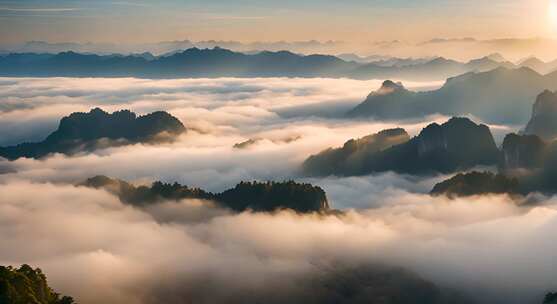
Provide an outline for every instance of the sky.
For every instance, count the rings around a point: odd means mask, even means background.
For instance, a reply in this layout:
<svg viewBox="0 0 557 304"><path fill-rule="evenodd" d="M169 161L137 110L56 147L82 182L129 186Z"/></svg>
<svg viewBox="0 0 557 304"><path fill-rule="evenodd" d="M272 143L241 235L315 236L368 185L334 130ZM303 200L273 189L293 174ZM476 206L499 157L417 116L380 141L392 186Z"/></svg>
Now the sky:
<svg viewBox="0 0 557 304"><path fill-rule="evenodd" d="M424 0L420 1L410 0L285 0L281 1L261 0L203 0L119 1L115 0L81 1L60 0L44 1L34 0L8 1L0 0L0 43L5 44L36 40L54 42L80 42L141 43L189 39L194 41L207 40L232 40L244 42L263 41L298 41L305 40L366 42L392 40L420 41L441 37L445 38L472 37L483 39L499 38L550 37L557 35L557 0Z"/></svg>

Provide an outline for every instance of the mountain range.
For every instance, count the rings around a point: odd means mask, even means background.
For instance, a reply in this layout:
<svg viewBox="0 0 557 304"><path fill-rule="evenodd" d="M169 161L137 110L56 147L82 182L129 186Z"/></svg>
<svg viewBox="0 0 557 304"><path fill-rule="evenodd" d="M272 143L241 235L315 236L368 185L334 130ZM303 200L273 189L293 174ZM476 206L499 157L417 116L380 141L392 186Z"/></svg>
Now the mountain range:
<svg viewBox="0 0 557 304"><path fill-rule="evenodd" d="M287 51L244 53L236 52L226 49L216 47L211 49L191 48L158 56L147 53L124 55L117 54L101 55L68 51L54 54L48 53L8 53L0 56L0 76L33 77L132 77L155 78L198 77L330 77L334 78L343 77L358 79L380 79L393 78L411 80L440 80L470 72L481 72L491 70L499 67L516 68L520 66L507 61L498 61L504 58L492 55L464 63L440 57L420 59L384 58L374 62L347 61L331 55L300 55ZM543 71L552 71L557 68L557 64L549 63L543 66Z"/></svg>
<svg viewBox="0 0 557 304"><path fill-rule="evenodd" d="M247 43L230 40L214 40L194 41L185 39L183 40L164 41L149 43L137 43L133 44L119 43L93 43L59 42L55 43L44 41L28 41L23 43L8 45L3 45L0 50L0 53L47 53L54 54L67 51L83 53L108 55L115 54L151 53L157 56L166 54L175 53L187 49L196 47L201 48L208 48L221 47L240 52L251 52L265 50L273 51L288 50L292 50L293 52L308 53L318 52L331 53L344 43L340 41L318 41L314 40L298 41L280 41L268 42L258 41Z"/></svg>
<svg viewBox="0 0 557 304"><path fill-rule="evenodd" d="M510 69L502 67L486 72L472 72L448 79L442 87L433 91L417 92L406 89L402 84L391 81L385 81L382 87L377 91L370 94L363 102L347 113L347 117L370 117L380 119L391 119L420 118L428 115L439 114L449 116L472 115L487 123L524 125L530 117L533 102L539 93L548 89L553 90L557 89L557 72L541 75L529 68Z"/></svg>

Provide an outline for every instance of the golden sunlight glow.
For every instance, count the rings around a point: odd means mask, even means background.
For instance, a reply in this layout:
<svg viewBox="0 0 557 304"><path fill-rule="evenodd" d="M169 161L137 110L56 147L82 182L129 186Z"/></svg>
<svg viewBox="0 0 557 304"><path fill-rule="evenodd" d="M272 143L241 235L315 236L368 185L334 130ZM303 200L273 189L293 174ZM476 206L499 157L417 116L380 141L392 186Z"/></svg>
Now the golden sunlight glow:
<svg viewBox="0 0 557 304"><path fill-rule="evenodd" d="M549 16L551 24L553 28L553 30L557 32L557 0L549 0Z"/></svg>

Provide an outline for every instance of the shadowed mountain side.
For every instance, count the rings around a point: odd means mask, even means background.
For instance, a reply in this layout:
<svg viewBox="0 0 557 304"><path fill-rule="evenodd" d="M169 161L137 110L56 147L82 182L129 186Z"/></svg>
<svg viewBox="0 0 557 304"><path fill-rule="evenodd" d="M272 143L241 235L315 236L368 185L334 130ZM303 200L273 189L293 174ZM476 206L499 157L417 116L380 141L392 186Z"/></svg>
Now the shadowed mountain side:
<svg viewBox="0 0 557 304"><path fill-rule="evenodd" d="M510 134L505 137L500 153L499 174L473 172L468 174L460 174L436 185L431 194L446 194L450 196L465 196L491 193L527 194L535 192L551 195L557 193L557 152L557 142L546 143L535 135L522 135Z"/></svg>
<svg viewBox="0 0 557 304"><path fill-rule="evenodd" d="M28 265L23 265L18 268L0 266L0 303L5 304L71 304L75 301L70 297L62 296L54 292L48 285L46 277L40 269L33 269Z"/></svg>
<svg viewBox="0 0 557 304"><path fill-rule="evenodd" d="M505 138L502 147L500 166L500 171L510 176L514 176L518 178L524 192L531 192L535 191L549 194L553 194L557 193L557 185L554 180L557 180L557 142L553 140L557 134L557 94L547 90L538 95L533 107L532 117L525 129L525 135L508 134Z"/></svg>
<svg viewBox="0 0 557 304"><path fill-rule="evenodd" d="M489 172L478 172L474 171L469 173L460 173L453 177L440 183L436 184L430 194L436 196L441 195L445 195L449 197L458 197L488 194L519 194L519 184L517 178L509 178L501 174L496 174Z"/></svg>
<svg viewBox="0 0 557 304"><path fill-rule="evenodd" d="M184 125L176 118L166 112L156 112L139 117L134 113L127 110L119 111L110 114L96 107L88 113L74 113L62 119L57 130L52 133L42 142L34 143L25 143L8 147L0 147L0 156L10 160L14 160L21 157L34 158L40 158L52 153L61 153L69 155L85 151L91 151L98 148L137 143L150 143L170 141L180 134L186 131Z"/></svg>
<svg viewBox="0 0 557 304"><path fill-rule="evenodd" d="M335 149L330 148L316 155L310 156L303 164L303 173L314 176L341 175L360 175L365 174L366 169L373 165L371 162L375 153L408 141L410 138L404 129L390 129L358 139L346 142L343 147Z"/></svg>
<svg viewBox="0 0 557 304"><path fill-rule="evenodd" d="M499 157L499 152L488 127L484 125L478 125L466 118L453 118L441 125L434 123L423 129L418 136L406 141L403 135L397 139L406 142L382 150L378 149L374 152L362 154L360 162L365 166L354 169L358 175L363 175L378 172L393 171L398 173L419 174L449 173L459 170L464 170L481 165L496 165ZM344 151L350 151L344 148L337 151L333 150L324 152L321 156L315 156L307 160L303 167L318 172L319 168L315 169L317 160L321 160L325 168L339 168L337 172L325 172L336 175L349 175L353 172L345 171L342 163L346 163L351 155L345 155ZM403 134L399 129L398 133Z"/></svg>
<svg viewBox="0 0 557 304"><path fill-rule="evenodd" d="M545 296L543 304L557 304L557 293L549 293Z"/></svg>
<svg viewBox="0 0 557 304"><path fill-rule="evenodd" d="M524 133L538 136L545 140L554 140L557 136L557 92L553 92L546 90L538 96L533 106L531 118L526 127Z"/></svg>
<svg viewBox="0 0 557 304"><path fill-rule="evenodd" d="M337 57L328 55L300 55L287 51L247 53L242 53L216 47L211 49L192 48L155 57L149 54L129 55L101 55L76 53L71 51L54 54L14 53L0 56L0 76L35 77L133 77L156 78L207 77L342 77L358 79L378 79L393 78L421 81L440 80L470 72L481 72L500 67L515 68L516 66L508 62L500 62L488 57L473 60L466 63L440 58L425 59L399 64L387 64L383 61L371 63L363 63L350 60L343 60Z"/></svg>
<svg viewBox="0 0 557 304"><path fill-rule="evenodd" d="M532 170L542 168L547 147L545 142L536 135L519 135L512 133L505 136L501 149L501 155L499 165L499 169L503 172L510 172L518 170Z"/></svg>
<svg viewBox="0 0 557 304"><path fill-rule="evenodd" d="M557 89L557 72L543 76L527 68L513 69L499 68L488 72L476 73L469 73L456 77L448 79L441 89L425 92L410 92L400 85L387 93L383 93L384 89L390 82L386 82L380 90L369 95L366 100L347 113L347 117L372 117L380 119L396 119L422 117L426 115L439 114L452 116L470 114L490 123L513 124L525 124L529 119L531 110L530 101L534 101L538 93L547 89Z"/></svg>
<svg viewBox="0 0 557 304"><path fill-rule="evenodd" d="M196 188L190 188L177 183L171 184L155 182L150 186L135 186L122 180L112 179L105 176L96 176L85 181L80 185L93 188L103 189L117 196L124 203L139 206L147 205L170 200L194 199L209 200L215 202L220 206L239 212L250 210L257 212L270 212L283 209L289 209L300 213L323 212L330 210L325 192L321 188L308 184L302 184L291 181L285 182L268 182L264 183L254 182L241 182L233 188L220 193L212 193Z"/></svg>

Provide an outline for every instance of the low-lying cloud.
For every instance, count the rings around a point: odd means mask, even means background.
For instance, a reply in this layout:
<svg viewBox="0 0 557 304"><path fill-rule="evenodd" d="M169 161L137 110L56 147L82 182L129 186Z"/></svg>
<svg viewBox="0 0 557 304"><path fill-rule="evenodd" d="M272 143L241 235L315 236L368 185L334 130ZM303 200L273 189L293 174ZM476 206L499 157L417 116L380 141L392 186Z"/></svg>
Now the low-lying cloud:
<svg viewBox="0 0 557 304"><path fill-rule="evenodd" d="M546 205L532 208L516 206L504 195L453 201L405 192L393 194L392 203L382 207L366 210L348 211L342 216L297 215L292 213L262 214L243 213L235 215L198 201L170 202L154 207L140 210L122 204L106 192L65 185L14 182L0 186L0 236L3 241L0 264L28 263L41 266L47 272L54 287L63 292L74 295L81 303L182 303L192 299L209 303L226 301L227 297L249 300L252 294L271 295L273 286L282 292L290 289L289 283L313 274L325 265L395 265L408 269L437 284L475 298L481 303L531 303L555 286L554 277L557 269L551 266L557 245L548 241L557 227L557 213L551 198Z"/></svg>
<svg viewBox="0 0 557 304"><path fill-rule="evenodd" d="M547 291L557 288L554 284L557 268L552 266L557 246L550 241L557 224L554 198L545 198L539 206L519 206L504 195L451 200L429 197L427 193L435 183L447 177L416 177L387 173L358 177L305 178L298 173L299 166L306 157L329 147L342 145L346 140L371 134L385 128L404 127L412 136L431 121L444 122L446 117L426 117L422 120L385 122L340 119L345 109L359 102L372 90L380 86L380 82L334 79L202 79L162 80L114 79L0 79L0 145L40 139L52 131L61 117L75 111L85 111L97 105L109 111L127 108L142 114L158 110L167 110L184 122L189 131L172 143L156 145L133 145L99 150L94 153L71 156L56 155L40 160L0 161L0 236L3 246L0 252L0 264L29 264L43 268L57 291L74 296L81 303L183 303L189 300L205 303L233 303L272 298L280 303L288 290L298 301L316 286L306 285L334 265L350 268L402 267L439 286L473 297L481 303L535 303ZM77 182L99 174L144 184L157 180L180 183L219 192L243 180L276 180L291 179L310 182L324 188L333 207L344 211L343 215L299 215L287 212L272 214L233 213L216 207L209 202L190 200L164 203L139 209L124 205L104 191L72 186ZM497 134L514 131L512 126L496 126ZM253 144L237 149L234 145L254 138ZM421 88L437 84L412 84Z"/></svg>

